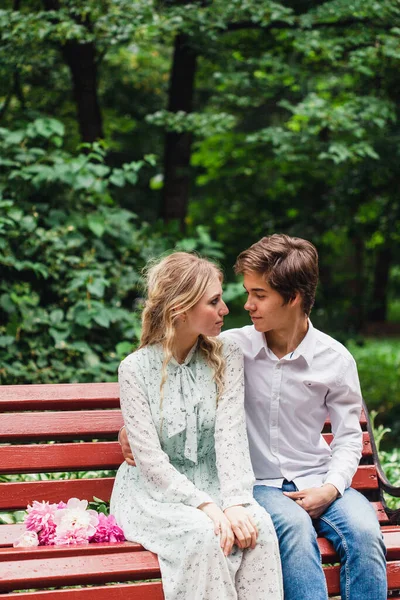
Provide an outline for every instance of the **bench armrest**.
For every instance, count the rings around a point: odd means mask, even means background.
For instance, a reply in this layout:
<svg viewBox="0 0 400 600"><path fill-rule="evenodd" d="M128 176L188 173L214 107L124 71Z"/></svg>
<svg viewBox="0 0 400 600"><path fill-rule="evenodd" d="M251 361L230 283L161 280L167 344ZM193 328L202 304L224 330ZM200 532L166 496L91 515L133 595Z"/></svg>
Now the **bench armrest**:
<svg viewBox="0 0 400 600"><path fill-rule="evenodd" d="M382 503L386 512L390 518L390 521L394 523L400 523L400 509L396 510L388 508L384 498L383 491L394 497L399 498L400 496L400 486L397 486L389 482L383 470L379 457L372 429L369 413L364 401L363 402L363 406L367 421L367 429L370 437L370 441L373 453L373 459L377 472L379 482L380 494Z"/></svg>

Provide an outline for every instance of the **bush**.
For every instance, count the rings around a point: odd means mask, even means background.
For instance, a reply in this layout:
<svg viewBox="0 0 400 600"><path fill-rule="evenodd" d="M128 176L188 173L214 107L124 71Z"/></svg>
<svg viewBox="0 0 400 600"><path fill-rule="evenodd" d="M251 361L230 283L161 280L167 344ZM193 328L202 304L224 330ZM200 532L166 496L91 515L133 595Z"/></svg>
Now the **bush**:
<svg viewBox="0 0 400 600"><path fill-rule="evenodd" d="M15 131L0 128L0 263L3 269L0 284L0 384L103 381L115 380L119 361L136 346L140 333L140 321L138 310L142 294L140 272L148 258L175 247L186 250L198 250L209 256L221 256L218 244L212 241L206 231L200 227L193 238L183 239L176 226L149 225L140 222L132 211L120 207L112 200L115 187L129 189L136 183L140 169L153 164L153 157L111 169L106 163L106 153L102 145L83 146L75 156L62 149L64 131L62 124L52 119L39 119L25 128Z"/></svg>
<svg viewBox="0 0 400 600"><path fill-rule="evenodd" d="M391 428L391 433L383 439L385 447L397 445L400 432L400 380L399 376L400 362L400 340L374 340L368 339L362 346L351 341L346 345L356 360L363 394L369 410L376 409L378 413L377 421Z"/></svg>

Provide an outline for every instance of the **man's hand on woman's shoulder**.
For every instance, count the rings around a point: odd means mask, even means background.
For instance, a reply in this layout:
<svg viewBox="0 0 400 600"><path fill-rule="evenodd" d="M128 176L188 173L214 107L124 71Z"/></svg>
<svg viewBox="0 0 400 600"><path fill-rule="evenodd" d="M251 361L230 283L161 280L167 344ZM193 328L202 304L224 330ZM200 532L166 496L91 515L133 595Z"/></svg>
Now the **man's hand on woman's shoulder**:
<svg viewBox="0 0 400 600"><path fill-rule="evenodd" d="M128 465L136 466L136 463L130 447L126 430L124 425L120 430L118 436L118 440L121 446L121 450L124 458Z"/></svg>

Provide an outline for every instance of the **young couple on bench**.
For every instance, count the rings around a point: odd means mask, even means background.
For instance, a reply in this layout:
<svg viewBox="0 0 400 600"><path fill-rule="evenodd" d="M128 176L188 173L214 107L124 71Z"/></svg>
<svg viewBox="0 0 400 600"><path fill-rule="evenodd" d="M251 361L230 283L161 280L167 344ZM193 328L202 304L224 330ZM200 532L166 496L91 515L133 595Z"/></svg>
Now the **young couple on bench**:
<svg viewBox="0 0 400 600"><path fill-rule="evenodd" d="M317 533L331 541L341 559L341 600L387 600L385 549L379 525L369 501L349 487L361 456L362 436L359 421L362 401L355 360L341 344L314 328L309 320L318 280L318 259L315 247L306 240L280 235L265 237L238 256L234 271L243 275L247 300L245 306L254 325L219 333L228 310L222 298L222 274L214 264L190 254L175 252L149 269L147 276L147 299L143 314L143 327L140 348L121 363L119 374L121 407L125 425L120 439L126 461L118 470L110 507L127 538L158 554L166 600L327 600L328 594L317 541ZM329 447L320 432L329 416L335 438Z"/></svg>

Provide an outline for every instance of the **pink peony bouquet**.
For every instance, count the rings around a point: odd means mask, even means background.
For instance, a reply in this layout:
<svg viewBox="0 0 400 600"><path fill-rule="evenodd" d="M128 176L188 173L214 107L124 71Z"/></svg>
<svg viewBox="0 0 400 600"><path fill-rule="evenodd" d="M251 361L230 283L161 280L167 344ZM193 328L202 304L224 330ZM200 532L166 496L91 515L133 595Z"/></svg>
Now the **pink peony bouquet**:
<svg viewBox="0 0 400 600"><path fill-rule="evenodd" d="M70 545L107 542L118 542L126 540L123 533L112 515L107 516L101 512L87 508L89 503L85 500L80 500L76 498L71 498L66 505L63 501L57 504L35 501L28 506L25 518L26 531L13 543L14 547L29 547L42 545Z"/></svg>

